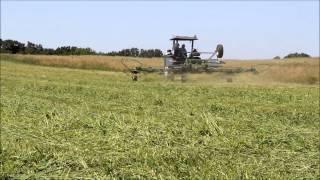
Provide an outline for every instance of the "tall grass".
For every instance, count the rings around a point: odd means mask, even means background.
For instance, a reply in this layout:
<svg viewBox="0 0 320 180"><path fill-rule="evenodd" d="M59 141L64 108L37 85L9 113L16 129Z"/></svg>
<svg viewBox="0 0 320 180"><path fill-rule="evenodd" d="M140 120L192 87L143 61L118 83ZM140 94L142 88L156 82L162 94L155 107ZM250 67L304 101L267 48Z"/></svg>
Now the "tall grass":
<svg viewBox="0 0 320 180"><path fill-rule="evenodd" d="M319 73L319 58L295 58L297 59L274 60L226 60L226 64L222 65L225 67L245 67L249 68L252 67L256 68L258 72L257 74L247 73L229 75L222 73L216 73L213 75L189 75L190 79L197 81L216 81L214 77L225 81L247 83L245 82L256 83L288 83L311 84L316 84L320 82ZM126 71L127 67L132 68L142 65L146 67L156 67L160 68L163 66L163 62L162 58L141 58L123 57L101 56L58 56L36 55L1 55L1 60L13 61L17 62L48 66L61 67L65 67L83 69L91 69L115 71Z"/></svg>
<svg viewBox="0 0 320 180"><path fill-rule="evenodd" d="M50 56L46 55L1 55L1 59L6 60L10 60L18 62L33 64L46 66L61 67L65 67L83 69L90 69L107 70L120 71L127 70L126 67L133 68L141 65L135 61L141 62L146 66L160 67L162 61L158 58L140 58L130 57L108 56L87 55L79 56L60 56L54 55ZM121 63L124 62L125 66Z"/></svg>
<svg viewBox="0 0 320 180"><path fill-rule="evenodd" d="M246 61L242 61L236 60L230 61L224 66L230 66L251 67L255 67L257 70L260 78L257 80L261 81L272 82L272 81L279 82L300 83L307 84L314 84L319 83L319 79L320 73L319 71L320 67L320 63L319 65L320 59L318 58L293 58L295 59L273 60L266 60ZM247 77L250 78L250 73Z"/></svg>

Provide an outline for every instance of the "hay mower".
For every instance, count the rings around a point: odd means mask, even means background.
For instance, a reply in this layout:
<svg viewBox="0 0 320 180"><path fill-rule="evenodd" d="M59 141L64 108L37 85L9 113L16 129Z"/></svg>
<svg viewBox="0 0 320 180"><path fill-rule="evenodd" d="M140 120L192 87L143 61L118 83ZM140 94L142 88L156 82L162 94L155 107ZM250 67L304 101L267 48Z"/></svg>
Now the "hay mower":
<svg viewBox="0 0 320 180"><path fill-rule="evenodd" d="M186 73L205 73L222 72L229 73L252 72L256 72L255 68L244 68L238 67L228 68L221 66L226 63L220 59L223 57L224 52L224 48L222 44L217 44L215 51L211 52L198 52L194 47L194 42L198 39L196 35L194 36L175 36L169 40L173 41L172 42L172 49L167 50L167 54L163 56L163 68L148 67L144 67L142 63L138 62L140 66L133 68L128 68L132 75L132 80L137 81L138 79L138 74L142 72L150 72L148 73L157 72L161 73L168 79L174 79L174 75L181 75L181 80L184 81L186 80ZM190 51L187 51L184 44L180 47L181 42L191 42ZM210 56L207 58L202 58L201 56L205 54ZM127 67L124 62L123 61L123 65Z"/></svg>

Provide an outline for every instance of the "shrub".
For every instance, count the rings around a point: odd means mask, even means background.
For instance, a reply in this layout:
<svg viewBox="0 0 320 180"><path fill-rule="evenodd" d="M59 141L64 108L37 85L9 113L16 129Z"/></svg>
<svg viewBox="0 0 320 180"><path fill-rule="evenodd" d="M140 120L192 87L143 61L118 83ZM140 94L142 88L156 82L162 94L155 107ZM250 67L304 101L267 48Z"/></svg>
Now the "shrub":
<svg viewBox="0 0 320 180"><path fill-rule="evenodd" d="M305 57L310 58L311 56L305 53L299 53L295 52L297 53L291 53L284 57L285 58L294 58Z"/></svg>

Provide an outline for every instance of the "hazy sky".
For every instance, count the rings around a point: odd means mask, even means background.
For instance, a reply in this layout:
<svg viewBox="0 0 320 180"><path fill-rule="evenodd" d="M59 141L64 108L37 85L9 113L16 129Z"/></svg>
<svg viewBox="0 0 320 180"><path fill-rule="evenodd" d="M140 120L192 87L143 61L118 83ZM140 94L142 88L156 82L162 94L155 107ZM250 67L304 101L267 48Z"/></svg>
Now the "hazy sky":
<svg viewBox="0 0 320 180"><path fill-rule="evenodd" d="M81 47L90 47L98 51L109 51L132 47L145 48L159 48L164 51L171 47L170 39L172 35L197 35L199 39L196 43L196 47L201 51L212 51L219 42L225 46L225 58L271 58L278 55L282 57L292 52L304 52L314 56L319 56L319 1L231 1L227 2L217 1L176 1L172 2L164 1L147 2L143 1L124 1L120 2L112 1L69 1L65 2L59 1L29 1L25 2L19 1L1 1L1 38L18 40L25 43L29 41L41 44L45 47L55 48L59 46L70 45Z"/></svg>

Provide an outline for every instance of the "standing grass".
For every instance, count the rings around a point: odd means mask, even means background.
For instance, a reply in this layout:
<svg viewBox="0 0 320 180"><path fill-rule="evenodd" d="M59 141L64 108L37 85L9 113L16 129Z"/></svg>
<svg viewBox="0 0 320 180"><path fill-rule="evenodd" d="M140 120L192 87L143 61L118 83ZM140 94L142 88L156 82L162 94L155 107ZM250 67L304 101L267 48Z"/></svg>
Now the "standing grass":
<svg viewBox="0 0 320 180"><path fill-rule="evenodd" d="M296 83L307 84L319 84L320 80L319 75L320 77L320 71L319 73L320 65L320 58L292 58L294 59L272 60L267 60L245 61L228 61L227 66L251 67L255 67L259 73L260 79L257 81L278 82Z"/></svg>
<svg viewBox="0 0 320 180"><path fill-rule="evenodd" d="M92 69L101 70L122 71L127 70L125 66L120 62L123 60L128 67L132 68L141 65L135 61L140 61L146 66L154 66L159 67L162 62L162 58L140 58L130 57L108 56L87 55L77 56L69 56L47 55L11 55L7 54L5 55L1 55L1 59L6 60L24 63L31 64L46 66L60 67L64 67L80 69Z"/></svg>
<svg viewBox="0 0 320 180"><path fill-rule="evenodd" d="M132 82L124 73L103 71L45 67L1 61L1 141L3 150L0 155L1 165L0 178L35 179L50 178L54 179L113 178L213 179L303 179L319 179L319 86L282 84L278 85L266 85L212 84L168 82L156 75L147 76L138 82Z"/></svg>
<svg viewBox="0 0 320 180"><path fill-rule="evenodd" d="M226 60L226 64L222 65L225 67L244 67L248 68L252 67L256 68L258 72L257 74L249 73L233 74L217 73L206 75L199 75L199 74L190 76L190 80L193 80L197 82L202 81L210 82L223 81L229 81L237 83L271 84L274 83L286 83L309 84L319 84L320 80L319 75L320 62L319 58L295 58L297 59L274 60ZM75 68L78 69L89 69L115 71L127 71L127 68L122 64L122 60L126 66L132 68L142 65L137 62L141 62L144 67L154 67L159 68L163 67L163 62L162 58L141 58L123 57L101 56L92 55L84 56L59 56L37 55L5 55L1 54L1 60L22 63L46 66Z"/></svg>

